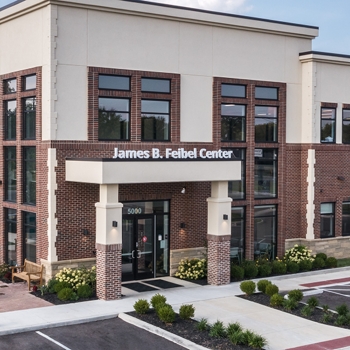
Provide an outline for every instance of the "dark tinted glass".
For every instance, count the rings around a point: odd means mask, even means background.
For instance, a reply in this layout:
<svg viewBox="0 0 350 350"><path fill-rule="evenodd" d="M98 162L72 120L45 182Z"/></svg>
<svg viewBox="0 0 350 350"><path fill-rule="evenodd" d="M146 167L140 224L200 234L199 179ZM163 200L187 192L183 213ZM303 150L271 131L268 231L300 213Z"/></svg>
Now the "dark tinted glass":
<svg viewBox="0 0 350 350"><path fill-rule="evenodd" d="M7 94L16 92L17 90L16 83L17 85L17 81L14 77L14 79L5 80L4 83L4 93Z"/></svg>
<svg viewBox="0 0 350 350"><path fill-rule="evenodd" d="M350 109L344 109L343 112L343 117L342 136L342 142L345 143L350 143Z"/></svg>
<svg viewBox="0 0 350 350"><path fill-rule="evenodd" d="M350 202L344 202L342 206L342 235L345 236L350 236Z"/></svg>
<svg viewBox="0 0 350 350"><path fill-rule="evenodd" d="M229 181L228 184L228 196L232 198L233 200L237 200L244 199L245 197L245 149L230 149L234 152L235 158L240 159L242 160L241 165L241 180Z"/></svg>
<svg viewBox="0 0 350 350"><path fill-rule="evenodd" d="M24 99L23 105L24 127L24 139L35 139L36 119L36 99L37 98L33 97L32 98L28 98Z"/></svg>
<svg viewBox="0 0 350 350"><path fill-rule="evenodd" d="M24 258L33 262L36 262L36 214L34 213L27 212L23 212L24 232Z"/></svg>
<svg viewBox="0 0 350 350"><path fill-rule="evenodd" d="M258 99L262 99L277 100L278 98L278 88L270 87L256 87L255 90L255 98Z"/></svg>
<svg viewBox="0 0 350 350"><path fill-rule="evenodd" d="M23 90L31 90L36 89L36 75L30 75L32 76L28 76L24 77L23 88Z"/></svg>
<svg viewBox="0 0 350 350"><path fill-rule="evenodd" d="M5 200L9 201L16 202L17 189L16 186L16 147L10 146L12 147L5 147L5 182Z"/></svg>
<svg viewBox="0 0 350 350"><path fill-rule="evenodd" d="M230 84L222 84L221 87L221 96L226 97L230 97L245 98L246 96L246 86L242 85Z"/></svg>
<svg viewBox="0 0 350 350"><path fill-rule="evenodd" d="M130 89L130 77L123 76L103 75L99 75L99 89L121 90L124 90L129 91Z"/></svg>
<svg viewBox="0 0 350 350"><path fill-rule="evenodd" d="M255 142L277 142L277 107L259 106L255 106Z"/></svg>
<svg viewBox="0 0 350 350"><path fill-rule="evenodd" d="M16 242L17 238L17 214L15 209L5 209L6 228L7 234L7 260L8 264L13 266L17 264L16 250L17 246Z"/></svg>
<svg viewBox="0 0 350 350"><path fill-rule="evenodd" d="M321 108L321 142L327 143L333 143L335 142L336 122L336 109L334 108Z"/></svg>
<svg viewBox="0 0 350 350"><path fill-rule="evenodd" d="M166 79L160 79L142 78L141 83L141 90L144 92L151 92L166 93L170 93L170 80Z"/></svg>
<svg viewBox="0 0 350 350"><path fill-rule="evenodd" d="M25 147L24 150L24 189L23 198L25 203L34 205L36 202L36 147Z"/></svg>
<svg viewBox="0 0 350 350"><path fill-rule="evenodd" d="M4 105L5 109L5 138L8 140L15 140L16 138L16 100L12 100L14 101L6 101Z"/></svg>

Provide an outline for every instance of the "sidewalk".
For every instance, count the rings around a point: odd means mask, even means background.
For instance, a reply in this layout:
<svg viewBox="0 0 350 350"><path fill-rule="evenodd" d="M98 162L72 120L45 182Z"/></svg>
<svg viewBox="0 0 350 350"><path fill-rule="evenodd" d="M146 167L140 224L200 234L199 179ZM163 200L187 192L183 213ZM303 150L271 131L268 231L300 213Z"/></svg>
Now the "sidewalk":
<svg viewBox="0 0 350 350"><path fill-rule="evenodd" d="M350 349L350 330L325 325L313 322L239 298L234 296L242 294L239 287L239 282L224 286L199 286L192 283L184 282L185 288L164 289L160 292L167 297L167 302L174 306L176 312L183 303L192 303L196 309L195 315L196 319L207 318L210 323L220 320L226 322L239 322L246 329L250 329L263 336L268 340L270 350L295 349L301 350L332 349ZM122 292L127 295L122 299L115 301L104 301L100 300L39 308L0 313L0 335L10 334L47 328L93 321L116 317L120 313L132 311L134 302L140 298L149 299L157 292L129 293ZM277 284L281 292L298 288L302 289L301 284L321 282L346 278L350 278L350 267L338 269L304 273L295 275L273 277L267 278ZM170 281L175 281L170 277L166 277ZM176 278L176 283L183 283Z"/></svg>

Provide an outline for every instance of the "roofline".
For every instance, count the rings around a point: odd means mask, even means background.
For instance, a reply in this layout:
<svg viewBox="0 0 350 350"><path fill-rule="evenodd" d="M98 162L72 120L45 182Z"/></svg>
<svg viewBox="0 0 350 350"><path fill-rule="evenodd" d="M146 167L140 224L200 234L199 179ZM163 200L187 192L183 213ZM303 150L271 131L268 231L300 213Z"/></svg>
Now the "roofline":
<svg viewBox="0 0 350 350"><path fill-rule="evenodd" d="M288 25L297 27L301 27L320 30L318 26L305 25L290 22L286 22L280 21L267 19L255 17L239 15L215 11L206 10L189 7L159 3L149 1L139 0L121 0L125 2L140 3L144 4L178 9L204 13L224 16L243 19L252 20L256 20L264 22L272 23L277 24Z"/></svg>
<svg viewBox="0 0 350 350"><path fill-rule="evenodd" d="M15 1L6 5L2 7L0 7L0 11L4 10L15 5L24 1L26 0L18 0L16 1Z"/></svg>
<svg viewBox="0 0 350 350"><path fill-rule="evenodd" d="M312 54L317 55L327 56L334 57L346 58L350 58L350 55L341 54L335 53L324 52L316 51L309 51L305 52L299 53L299 56L310 55Z"/></svg>

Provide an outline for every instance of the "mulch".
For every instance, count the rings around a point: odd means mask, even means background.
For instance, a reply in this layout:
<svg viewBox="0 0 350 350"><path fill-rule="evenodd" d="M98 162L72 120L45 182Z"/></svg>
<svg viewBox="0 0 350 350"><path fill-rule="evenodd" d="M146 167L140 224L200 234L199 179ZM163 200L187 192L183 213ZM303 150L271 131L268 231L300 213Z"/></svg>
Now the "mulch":
<svg viewBox="0 0 350 350"><path fill-rule="evenodd" d="M42 295L41 296L41 292L39 290L37 291L33 291L29 293L48 302L49 302L52 304L57 305L68 304L72 303L88 301L93 300L97 300L97 296L93 296L89 298L80 298L77 300L73 300L63 301L59 299L58 298L56 293L49 293Z"/></svg>
<svg viewBox="0 0 350 350"><path fill-rule="evenodd" d="M174 323L170 324L166 324L159 319L154 310L150 310L149 312L144 315L140 315L135 312L128 313L129 315L148 323L184 338L202 346L206 347L210 349L221 350L247 350L252 348L248 346L233 345L228 338L214 338L209 336L208 331L201 331L197 330L196 326L198 322L194 320L183 320L177 314Z"/></svg>

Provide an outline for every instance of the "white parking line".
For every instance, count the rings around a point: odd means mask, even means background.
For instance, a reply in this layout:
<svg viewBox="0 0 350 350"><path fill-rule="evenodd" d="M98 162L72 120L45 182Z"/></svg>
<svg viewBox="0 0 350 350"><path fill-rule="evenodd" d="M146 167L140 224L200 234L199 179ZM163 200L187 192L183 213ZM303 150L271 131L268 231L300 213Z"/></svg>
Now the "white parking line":
<svg viewBox="0 0 350 350"><path fill-rule="evenodd" d="M50 337L44 334L39 331L36 331L36 333L45 338L56 344L62 348L66 350L71 350L71 349L56 341Z"/></svg>

